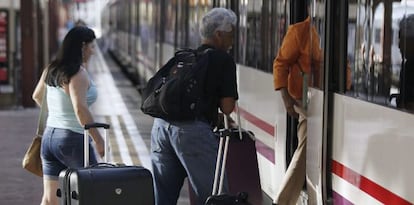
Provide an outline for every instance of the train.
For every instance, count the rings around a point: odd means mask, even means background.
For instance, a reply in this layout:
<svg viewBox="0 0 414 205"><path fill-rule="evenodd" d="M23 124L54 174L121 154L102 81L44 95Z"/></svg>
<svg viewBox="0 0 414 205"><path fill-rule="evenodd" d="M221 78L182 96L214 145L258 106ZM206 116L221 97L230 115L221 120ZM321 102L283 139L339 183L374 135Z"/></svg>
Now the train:
<svg viewBox="0 0 414 205"><path fill-rule="evenodd" d="M341 1L311 0L309 12L312 25L317 31L323 56L319 71L309 73L310 79L318 79L316 83L305 85L303 102L306 108L308 117L306 163L306 183L296 204L414 204L413 174L414 138L414 110L398 106L394 97L400 94L400 72L404 57L400 52L399 41L399 20L414 13L414 0L345 0ZM286 113L280 92L275 91L273 84L273 60L277 54L289 25L304 20L308 12L305 1L289 0L179 0L169 1L147 0L112 0L105 7L102 18L102 31L105 48L120 63L130 79L141 89L159 68L171 58L176 50L182 48L195 48L199 46L198 23L203 15L213 7L225 7L233 10L238 17L234 43L231 53L236 61L239 97L237 111L241 114L240 126L255 133L255 139L261 190L268 202L274 200L291 159L296 143L295 125ZM351 72L349 77L346 72L348 66ZM347 88L347 81L351 82L351 86Z"/></svg>

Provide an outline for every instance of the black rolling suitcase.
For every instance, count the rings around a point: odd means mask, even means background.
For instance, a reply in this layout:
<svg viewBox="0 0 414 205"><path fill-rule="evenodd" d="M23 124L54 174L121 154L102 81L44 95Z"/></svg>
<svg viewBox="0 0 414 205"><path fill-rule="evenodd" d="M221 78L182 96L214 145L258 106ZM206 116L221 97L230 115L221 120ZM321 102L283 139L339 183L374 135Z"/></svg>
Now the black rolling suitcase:
<svg viewBox="0 0 414 205"><path fill-rule="evenodd" d="M57 195L60 199L60 205L154 205L153 181L151 172L146 168L139 166L123 166L106 163L100 163L89 166L89 128L105 128L105 162L108 162L107 128L108 130L110 125L99 123L85 125L85 139L84 143L85 161L84 168L76 169L67 169L62 171L59 176L59 186L57 191Z"/></svg>
<svg viewBox="0 0 414 205"><path fill-rule="evenodd" d="M225 125L225 129L219 132L220 140L216 166L212 195L206 199L205 205L252 205L248 201L248 194L245 192L240 192L236 195L231 195L222 193L222 189L224 180L224 175L227 157L229 141L231 136L234 132L228 128L227 117L226 115L224 119Z"/></svg>

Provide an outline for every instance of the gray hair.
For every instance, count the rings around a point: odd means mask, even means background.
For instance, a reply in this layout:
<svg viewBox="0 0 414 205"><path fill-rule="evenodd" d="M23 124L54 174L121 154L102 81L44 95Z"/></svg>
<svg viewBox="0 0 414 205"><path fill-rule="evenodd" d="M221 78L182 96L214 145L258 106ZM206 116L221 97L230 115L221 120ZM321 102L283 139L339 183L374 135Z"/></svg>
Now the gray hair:
<svg viewBox="0 0 414 205"><path fill-rule="evenodd" d="M399 24L400 30L400 34L406 37L414 37L414 14L409 14L411 15L405 16L403 17Z"/></svg>
<svg viewBox="0 0 414 205"><path fill-rule="evenodd" d="M231 32L232 31L232 27L236 27L237 18L234 12L231 10L223 8L214 8L208 12L203 16L202 21L199 28L199 31L202 39L206 39L210 38L214 36L214 32L217 31Z"/></svg>

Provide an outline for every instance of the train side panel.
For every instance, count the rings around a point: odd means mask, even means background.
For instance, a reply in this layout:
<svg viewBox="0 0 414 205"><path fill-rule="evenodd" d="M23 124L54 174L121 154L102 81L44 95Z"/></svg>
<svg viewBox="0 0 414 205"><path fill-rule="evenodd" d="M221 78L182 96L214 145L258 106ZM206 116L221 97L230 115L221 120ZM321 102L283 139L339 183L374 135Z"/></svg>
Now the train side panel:
<svg viewBox="0 0 414 205"><path fill-rule="evenodd" d="M414 192L412 189L412 182L414 182L414 175L412 175L414 150L412 146L414 143L414 116L410 114L386 107L369 103L345 96L341 95L335 95L335 117L333 141L332 171L333 179L333 191L338 194L337 197L343 197L354 203L363 204L409 204L414 203ZM347 191L355 193L351 195L346 195Z"/></svg>
<svg viewBox="0 0 414 205"><path fill-rule="evenodd" d="M285 146L286 114L280 94L273 89L273 77L271 74L262 72L242 65L238 65L238 70L239 98L239 110L242 120L242 127L250 130L255 133L257 153L258 155L259 170L262 188L265 193L272 198L275 197L285 169L286 169L285 158Z"/></svg>

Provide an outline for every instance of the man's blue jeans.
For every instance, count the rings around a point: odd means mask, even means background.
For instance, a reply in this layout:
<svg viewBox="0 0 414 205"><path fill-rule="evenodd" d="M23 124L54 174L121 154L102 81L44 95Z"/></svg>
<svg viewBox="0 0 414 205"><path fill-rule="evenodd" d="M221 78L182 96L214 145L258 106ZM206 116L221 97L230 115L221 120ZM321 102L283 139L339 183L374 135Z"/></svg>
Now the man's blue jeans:
<svg viewBox="0 0 414 205"><path fill-rule="evenodd" d="M194 190L197 197L197 204L202 205L211 194L213 185L215 167L217 155L218 145L216 137L212 131L210 125L205 122L201 121L178 122L170 123L164 120L156 118L153 123L151 142L151 158L154 178L156 205L176 205L184 179L188 176L189 181ZM225 185L223 190L227 190L227 185Z"/></svg>

